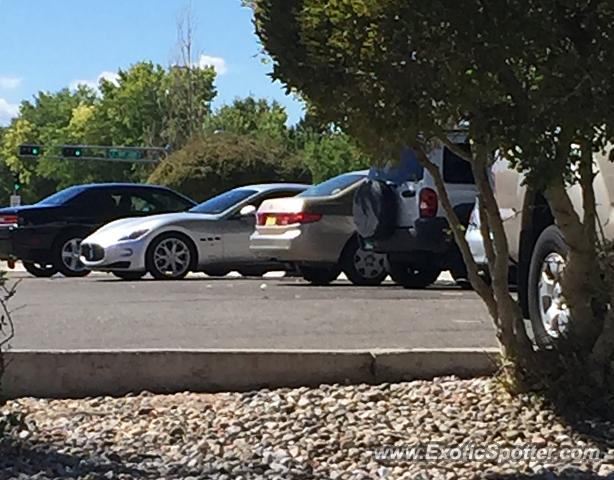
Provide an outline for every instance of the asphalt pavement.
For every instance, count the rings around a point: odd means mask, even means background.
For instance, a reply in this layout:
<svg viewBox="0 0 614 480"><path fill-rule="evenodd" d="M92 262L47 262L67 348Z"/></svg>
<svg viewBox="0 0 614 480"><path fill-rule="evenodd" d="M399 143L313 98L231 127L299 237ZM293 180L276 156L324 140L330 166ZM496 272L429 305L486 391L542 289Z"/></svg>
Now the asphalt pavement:
<svg viewBox="0 0 614 480"><path fill-rule="evenodd" d="M78 279L69 279L59 276L49 279L36 279L22 272L12 272L9 278L21 281L12 304L16 335L11 344L14 348L43 349L156 349L173 348L220 349L357 349L404 348L496 347L494 333L486 309L474 292L461 290L449 283L441 283L424 290L406 290L389 282L379 287L356 287L341 279L328 287L314 287L297 278L208 278L200 274L181 281L120 281L109 275L98 274Z"/></svg>

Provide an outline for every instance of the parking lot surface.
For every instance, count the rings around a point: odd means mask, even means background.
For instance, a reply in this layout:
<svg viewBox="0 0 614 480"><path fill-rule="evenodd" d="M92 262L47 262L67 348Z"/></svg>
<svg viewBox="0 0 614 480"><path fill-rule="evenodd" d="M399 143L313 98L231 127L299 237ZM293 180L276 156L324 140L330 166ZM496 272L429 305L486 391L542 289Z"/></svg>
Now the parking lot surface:
<svg viewBox="0 0 614 480"><path fill-rule="evenodd" d="M355 287L342 279L327 287L314 287L297 278L208 278L203 275L193 275L182 281L120 281L109 275L99 274L79 279L62 278L38 279L23 273L10 273L11 279L22 279L12 305L17 335L11 344L15 348L42 349L145 349L149 348L230 349L354 349L400 348L496 347L494 332L485 308L474 292L461 290L449 284L441 283L425 290L405 290L389 282L379 287Z"/></svg>

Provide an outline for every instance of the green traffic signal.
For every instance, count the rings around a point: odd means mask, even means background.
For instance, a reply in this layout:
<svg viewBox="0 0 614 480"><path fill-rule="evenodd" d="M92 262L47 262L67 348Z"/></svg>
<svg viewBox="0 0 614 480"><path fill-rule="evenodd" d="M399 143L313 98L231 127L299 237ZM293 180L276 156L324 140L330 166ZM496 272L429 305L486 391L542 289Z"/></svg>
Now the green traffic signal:
<svg viewBox="0 0 614 480"><path fill-rule="evenodd" d="M82 156L82 149L79 147L63 147L62 150L62 155L63 157L67 157L78 158Z"/></svg>
<svg viewBox="0 0 614 480"><path fill-rule="evenodd" d="M40 145L32 145L22 144L24 145L19 145L19 156L38 156L42 153L42 149Z"/></svg>

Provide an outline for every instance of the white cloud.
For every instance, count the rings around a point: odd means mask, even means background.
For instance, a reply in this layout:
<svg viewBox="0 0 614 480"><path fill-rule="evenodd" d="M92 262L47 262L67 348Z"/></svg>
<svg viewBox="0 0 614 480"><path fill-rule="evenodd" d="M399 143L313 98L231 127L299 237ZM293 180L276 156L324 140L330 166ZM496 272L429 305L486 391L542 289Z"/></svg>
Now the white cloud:
<svg viewBox="0 0 614 480"><path fill-rule="evenodd" d="M103 71L98 75L96 79L82 80L76 80L72 81L69 85L71 89L76 89L80 85L84 85L96 90L98 89L101 80L104 79L116 84L117 84L119 77L118 73L109 71Z"/></svg>
<svg viewBox="0 0 614 480"><path fill-rule="evenodd" d="M14 89L20 86L22 79L17 77L7 76L0 76L0 89Z"/></svg>
<svg viewBox="0 0 614 480"><path fill-rule="evenodd" d="M19 111L19 105L10 103L6 100L0 97L0 125L5 125L9 123L12 118L18 115Z"/></svg>
<svg viewBox="0 0 614 480"><path fill-rule="evenodd" d="M218 75L223 75L228 71L228 67L225 60L220 57L202 54L198 62L198 67L203 68L208 66L213 67Z"/></svg>

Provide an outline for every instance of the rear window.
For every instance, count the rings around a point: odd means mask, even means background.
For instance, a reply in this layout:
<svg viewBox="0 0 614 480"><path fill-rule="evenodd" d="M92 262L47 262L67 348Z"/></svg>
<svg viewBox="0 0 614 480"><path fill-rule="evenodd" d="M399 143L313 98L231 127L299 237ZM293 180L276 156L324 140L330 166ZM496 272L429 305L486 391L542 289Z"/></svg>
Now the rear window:
<svg viewBox="0 0 614 480"><path fill-rule="evenodd" d="M334 195L344 190L359 181L365 178L365 174L344 174L330 179L306 190L297 196L299 197L321 197Z"/></svg>
<svg viewBox="0 0 614 480"><path fill-rule="evenodd" d="M398 185L410 181L418 181L423 179L424 175L424 169L419 162L413 150L407 148L403 150L398 163L388 164L382 167L372 167L369 173L369 178L373 180L380 180L390 182Z"/></svg>
<svg viewBox="0 0 614 480"><path fill-rule="evenodd" d="M43 205L58 206L62 205L71 200L85 190L85 188L81 186L74 186L60 191L38 202L38 204Z"/></svg>
<svg viewBox="0 0 614 480"><path fill-rule="evenodd" d="M475 182L471 166L471 164L457 155L447 148L444 148L443 159L443 177L445 183L454 184L474 184ZM470 153L470 144L459 144L456 146L460 147L468 153Z"/></svg>

